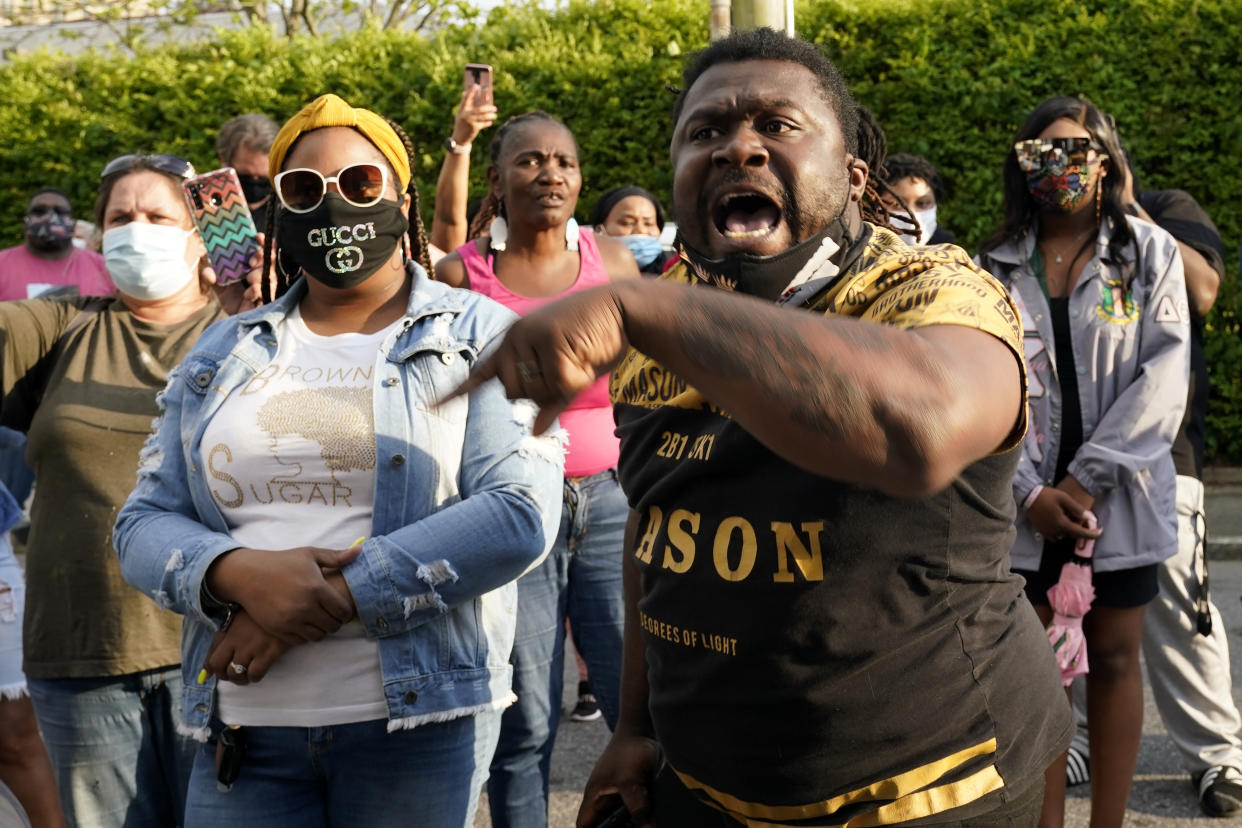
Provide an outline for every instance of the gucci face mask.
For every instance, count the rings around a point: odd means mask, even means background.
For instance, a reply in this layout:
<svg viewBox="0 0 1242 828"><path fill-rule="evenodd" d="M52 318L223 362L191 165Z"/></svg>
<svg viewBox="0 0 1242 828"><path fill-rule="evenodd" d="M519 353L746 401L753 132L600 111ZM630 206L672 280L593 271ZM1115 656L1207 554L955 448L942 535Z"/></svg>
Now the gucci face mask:
<svg viewBox="0 0 1242 828"><path fill-rule="evenodd" d="M396 201L382 200L368 207L360 207L350 203L337 193L326 193L320 205L307 213L282 212L279 218L279 240L282 253L313 278L330 287L344 289L356 287L376 272L392 255L410 225Z"/></svg>

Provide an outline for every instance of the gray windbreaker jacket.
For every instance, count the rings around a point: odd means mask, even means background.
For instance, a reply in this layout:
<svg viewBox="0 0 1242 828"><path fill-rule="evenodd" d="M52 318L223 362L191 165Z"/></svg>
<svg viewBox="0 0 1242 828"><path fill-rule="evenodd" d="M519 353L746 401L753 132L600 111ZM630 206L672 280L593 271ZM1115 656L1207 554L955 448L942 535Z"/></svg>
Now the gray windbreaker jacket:
<svg viewBox="0 0 1242 828"><path fill-rule="evenodd" d="M1081 407L1084 440L1068 470L1097 499L1093 508L1103 531L1095 546L1094 568L1099 571L1117 571L1161 562L1176 551L1175 469L1169 452L1185 408L1189 373L1189 312L1181 257L1173 237L1149 222L1127 217L1137 241L1115 262L1106 245L1112 225L1106 220L1096 241L1094 256L1084 269L1070 297L1070 320L1074 335L1072 343ZM1052 486L1059 446L1062 401L1049 306L1030 262L1035 246L1034 232L979 256L979 264L1008 287L1022 316L1029 383L1029 425L1013 486L1019 505L1038 484ZM1043 546L1020 508L1011 564L1017 569L1037 569Z"/></svg>

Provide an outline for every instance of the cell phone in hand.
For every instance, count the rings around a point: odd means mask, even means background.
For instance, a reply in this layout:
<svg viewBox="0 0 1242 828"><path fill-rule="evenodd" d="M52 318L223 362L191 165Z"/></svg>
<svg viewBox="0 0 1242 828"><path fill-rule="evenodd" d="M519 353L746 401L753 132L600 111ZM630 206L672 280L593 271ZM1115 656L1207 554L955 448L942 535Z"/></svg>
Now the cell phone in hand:
<svg viewBox="0 0 1242 828"><path fill-rule="evenodd" d="M190 179L183 184L188 204L205 247L211 265L216 274L218 286L241 280L249 271L251 258L259 249L256 228L236 172L232 167L212 171Z"/></svg>
<svg viewBox="0 0 1242 828"><path fill-rule="evenodd" d="M465 65L464 80L464 86L467 90L472 86L480 86L480 91L475 101L476 105L489 105L494 103L492 84L493 75L491 66L485 64L469 63Z"/></svg>

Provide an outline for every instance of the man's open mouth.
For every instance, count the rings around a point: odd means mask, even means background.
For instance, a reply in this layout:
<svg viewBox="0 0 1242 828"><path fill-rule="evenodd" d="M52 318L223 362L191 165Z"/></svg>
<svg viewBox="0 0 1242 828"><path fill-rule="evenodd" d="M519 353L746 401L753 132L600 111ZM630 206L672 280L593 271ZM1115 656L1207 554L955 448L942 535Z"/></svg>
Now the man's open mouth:
<svg viewBox="0 0 1242 828"><path fill-rule="evenodd" d="M713 213L713 219L717 230L725 237L731 239L756 239L771 233L781 222L781 210L773 200L761 194L752 192L729 193L720 199Z"/></svg>

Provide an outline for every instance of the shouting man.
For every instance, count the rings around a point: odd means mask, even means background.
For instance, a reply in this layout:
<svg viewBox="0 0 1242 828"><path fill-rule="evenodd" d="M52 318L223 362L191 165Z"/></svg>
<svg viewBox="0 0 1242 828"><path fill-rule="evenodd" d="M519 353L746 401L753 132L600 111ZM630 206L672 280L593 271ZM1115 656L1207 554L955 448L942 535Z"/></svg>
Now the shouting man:
<svg viewBox="0 0 1242 828"><path fill-rule="evenodd" d="M620 479L633 509L626 555L627 620L620 721L588 784L578 824L592 827L623 803L638 826L796 826L920 824L1035 825L1045 767L1069 744L1070 715L1046 637L1008 564L1014 508L1010 485L1026 420L1021 328L1006 292L957 248L914 249L859 215L869 169L857 154L857 109L840 75L816 47L764 29L720 40L691 60L676 107L671 152L681 261L658 280L630 281L580 293L524 317L459 392L498 376L512 397L528 397L541 407L535 429L547 428L573 395L608 370L621 440Z"/></svg>

